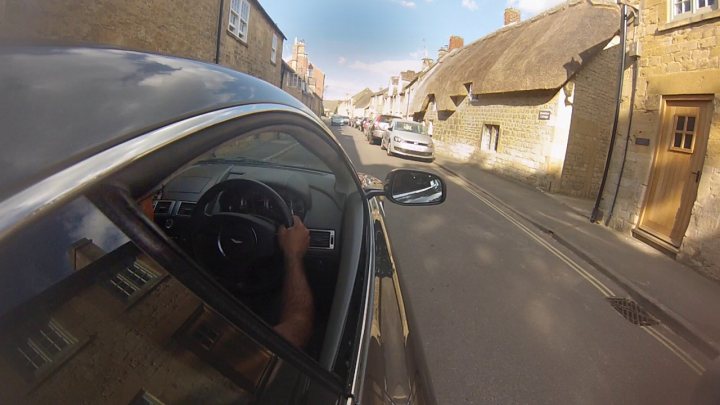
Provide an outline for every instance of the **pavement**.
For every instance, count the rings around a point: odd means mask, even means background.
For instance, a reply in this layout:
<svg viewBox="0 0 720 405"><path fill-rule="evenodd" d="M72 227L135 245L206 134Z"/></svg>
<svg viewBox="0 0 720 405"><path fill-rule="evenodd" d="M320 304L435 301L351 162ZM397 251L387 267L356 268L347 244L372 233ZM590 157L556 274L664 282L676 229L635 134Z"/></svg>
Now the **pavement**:
<svg viewBox="0 0 720 405"><path fill-rule="evenodd" d="M472 163L460 162L450 158L438 157L434 163L478 188L488 197L528 221L576 254L623 288L628 295L659 320L696 347L711 359L720 355L720 283L706 277L632 237L621 234L601 225L590 223L589 216L593 206L591 201L548 194L528 185L495 175Z"/></svg>

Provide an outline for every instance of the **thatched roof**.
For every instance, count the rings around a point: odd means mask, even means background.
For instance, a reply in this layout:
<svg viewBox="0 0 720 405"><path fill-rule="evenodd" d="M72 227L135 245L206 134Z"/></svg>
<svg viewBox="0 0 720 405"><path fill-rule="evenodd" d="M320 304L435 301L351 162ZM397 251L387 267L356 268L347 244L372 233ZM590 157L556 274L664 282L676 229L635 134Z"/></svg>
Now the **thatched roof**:
<svg viewBox="0 0 720 405"><path fill-rule="evenodd" d="M323 104L324 110L329 111L334 114L337 110L338 105L340 104L340 100L323 100Z"/></svg>
<svg viewBox="0 0 720 405"><path fill-rule="evenodd" d="M472 84L473 94L490 94L559 89L604 47L619 31L620 11L614 0L571 0L566 3L521 23L507 26L460 49L445 56L431 74L419 84L411 105L412 111L417 112L426 109L429 96L433 95L438 109L452 111L457 107L451 97L468 95L467 87Z"/></svg>
<svg viewBox="0 0 720 405"><path fill-rule="evenodd" d="M354 95L352 98L354 108L364 108L368 106L374 93L368 88L366 88Z"/></svg>

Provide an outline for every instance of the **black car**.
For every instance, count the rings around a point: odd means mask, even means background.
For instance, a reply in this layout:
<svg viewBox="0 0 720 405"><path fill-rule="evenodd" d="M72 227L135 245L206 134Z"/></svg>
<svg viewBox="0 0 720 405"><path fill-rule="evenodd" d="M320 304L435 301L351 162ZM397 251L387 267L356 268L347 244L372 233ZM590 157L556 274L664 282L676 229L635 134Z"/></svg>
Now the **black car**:
<svg viewBox="0 0 720 405"><path fill-rule="evenodd" d="M145 53L92 48L50 47L0 47L0 121L3 125L0 201L0 349L0 403L266 403L271 404L434 403L410 318L407 314L383 219L383 199L405 205L437 205L445 199L445 185L436 175L414 171L395 171L377 188L377 179L358 174L328 128L298 100L263 81L214 65ZM303 256L290 256L284 235L309 236Z"/></svg>

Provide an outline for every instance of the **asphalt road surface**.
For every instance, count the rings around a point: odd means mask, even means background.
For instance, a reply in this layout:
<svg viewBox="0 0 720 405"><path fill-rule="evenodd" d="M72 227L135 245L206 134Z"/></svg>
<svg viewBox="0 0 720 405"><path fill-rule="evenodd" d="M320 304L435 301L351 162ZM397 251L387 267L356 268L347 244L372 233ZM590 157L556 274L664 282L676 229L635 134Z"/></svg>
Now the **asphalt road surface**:
<svg viewBox="0 0 720 405"><path fill-rule="evenodd" d="M445 172L433 163L388 156L377 146L370 146L358 130L348 127L331 127L359 171L382 178L393 168L418 168L440 173L447 182L449 196L445 204L434 207L400 207L386 202L387 220L393 249L414 325L419 334L438 404L516 404L690 404L693 391L707 361L693 348L662 325L643 327L631 323L614 310L607 298L628 296L620 288L570 252L469 184Z"/></svg>

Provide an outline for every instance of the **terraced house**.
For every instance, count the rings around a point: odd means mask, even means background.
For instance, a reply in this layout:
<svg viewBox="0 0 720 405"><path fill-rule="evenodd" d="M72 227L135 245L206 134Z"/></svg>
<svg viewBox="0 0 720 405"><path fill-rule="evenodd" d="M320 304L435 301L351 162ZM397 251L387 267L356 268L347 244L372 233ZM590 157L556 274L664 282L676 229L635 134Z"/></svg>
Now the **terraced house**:
<svg viewBox="0 0 720 405"><path fill-rule="evenodd" d="M676 255L683 261L716 278L720 278L720 11L717 0L637 0L630 3L636 8L637 26L630 25L627 44L628 54L632 62L625 75L627 85L624 90L621 119L607 183L600 202L600 210L608 224L616 229L644 238L670 255ZM637 79L633 85L633 75L637 75Z"/></svg>
<svg viewBox="0 0 720 405"><path fill-rule="evenodd" d="M121 48L160 53L189 58L219 64L257 77L281 87L284 72L282 57L283 43L287 38L257 0L159 0L155 1L75 0L46 1L42 0L0 0L0 40L71 44L98 44ZM301 100L320 112L318 100L300 95Z"/></svg>

